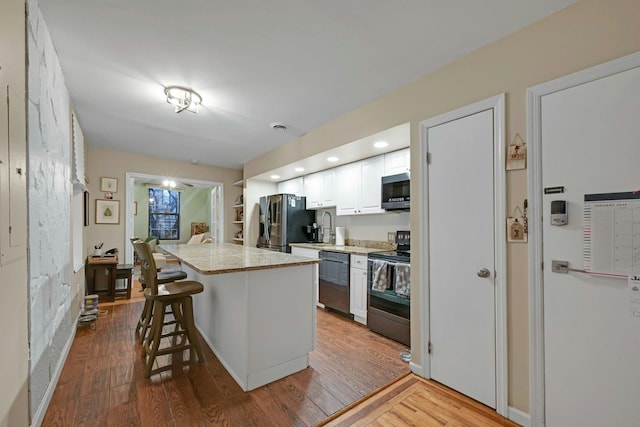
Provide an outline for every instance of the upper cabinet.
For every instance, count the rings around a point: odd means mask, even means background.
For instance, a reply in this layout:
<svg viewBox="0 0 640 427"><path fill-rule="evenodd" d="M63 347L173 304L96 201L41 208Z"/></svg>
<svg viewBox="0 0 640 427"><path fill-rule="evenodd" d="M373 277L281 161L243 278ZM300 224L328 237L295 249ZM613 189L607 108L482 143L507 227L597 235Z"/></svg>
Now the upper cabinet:
<svg viewBox="0 0 640 427"><path fill-rule="evenodd" d="M337 207L336 211L337 215L353 215L382 213L386 212L381 207L381 178L384 174L384 155L371 158L336 168L336 182L343 184L336 186L337 196Z"/></svg>
<svg viewBox="0 0 640 427"><path fill-rule="evenodd" d="M393 175L409 172L410 170L410 148L404 149L388 153L384 155L384 176Z"/></svg>
<svg viewBox="0 0 640 427"><path fill-rule="evenodd" d="M308 175L304 177L304 194L306 197L306 209L319 209L336 206L336 191L338 191L336 183L336 169L330 169Z"/></svg>
<svg viewBox="0 0 640 427"><path fill-rule="evenodd" d="M305 196L304 185L304 181L302 176L295 178L289 180L280 182L277 187L279 193L293 194L299 196Z"/></svg>
<svg viewBox="0 0 640 427"><path fill-rule="evenodd" d="M306 209L320 209L336 207L336 215L351 215L384 213L386 211L381 208L381 176L394 175L408 172L410 168L410 149L407 148L326 170L278 183L278 192L306 196Z"/></svg>

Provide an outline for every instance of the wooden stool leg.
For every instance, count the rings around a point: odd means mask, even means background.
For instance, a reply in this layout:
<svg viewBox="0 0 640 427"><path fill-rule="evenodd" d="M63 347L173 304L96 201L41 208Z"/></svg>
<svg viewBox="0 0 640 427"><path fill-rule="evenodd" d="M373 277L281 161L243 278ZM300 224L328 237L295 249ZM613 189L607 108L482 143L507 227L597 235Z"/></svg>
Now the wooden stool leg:
<svg viewBox="0 0 640 427"><path fill-rule="evenodd" d="M185 325L186 332L187 332L190 343L195 349L199 362L203 362L204 360L203 354L197 334L193 314L193 308L192 297L190 296L183 299L183 318Z"/></svg>
<svg viewBox="0 0 640 427"><path fill-rule="evenodd" d="M132 276L133 269L130 269L128 273L127 280L127 299L130 299L131 297L131 292L133 284L133 274Z"/></svg>
<svg viewBox="0 0 640 427"><path fill-rule="evenodd" d="M176 323L175 324L174 332L177 333L181 330L186 332L186 326L184 320L183 313L182 300L175 302L171 304L172 313ZM178 342L178 335L173 336L173 345L175 346L179 345ZM185 343L187 338L185 334L181 334L181 338L180 340L181 344Z"/></svg>
<svg viewBox="0 0 640 427"><path fill-rule="evenodd" d="M151 321L153 313L153 304L149 300L145 299L145 304L136 328L136 333L140 333L139 343L143 345L147 331L150 326Z"/></svg>
<svg viewBox="0 0 640 427"><path fill-rule="evenodd" d="M149 378L152 370L161 340L164 323L164 318L166 303L157 301L152 304L158 307L153 307L153 318L151 328L143 347L143 356L147 357L145 372L145 378Z"/></svg>

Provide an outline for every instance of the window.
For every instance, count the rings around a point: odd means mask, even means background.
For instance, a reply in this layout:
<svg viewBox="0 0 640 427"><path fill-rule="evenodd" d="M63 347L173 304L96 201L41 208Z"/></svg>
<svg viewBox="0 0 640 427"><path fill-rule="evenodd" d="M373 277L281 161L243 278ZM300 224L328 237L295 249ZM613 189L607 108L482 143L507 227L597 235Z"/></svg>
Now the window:
<svg viewBox="0 0 640 427"><path fill-rule="evenodd" d="M180 236L180 191L160 188L149 188L149 236L154 236L161 240L179 240Z"/></svg>

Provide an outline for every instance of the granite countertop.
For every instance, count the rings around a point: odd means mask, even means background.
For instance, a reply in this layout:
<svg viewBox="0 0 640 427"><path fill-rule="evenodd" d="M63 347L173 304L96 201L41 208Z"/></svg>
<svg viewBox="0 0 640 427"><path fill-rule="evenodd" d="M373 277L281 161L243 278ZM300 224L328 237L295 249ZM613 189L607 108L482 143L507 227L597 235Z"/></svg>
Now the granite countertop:
<svg viewBox="0 0 640 427"><path fill-rule="evenodd" d="M176 257L189 266L202 274L220 274L274 268L290 267L301 265L319 263L319 260L256 248L228 243L219 244L198 244L160 245L161 249Z"/></svg>
<svg viewBox="0 0 640 427"><path fill-rule="evenodd" d="M347 245L343 246L338 246L330 244L322 243L291 243L290 246L310 249L327 251L347 253L357 255L367 255L372 252L377 252L384 251L389 249L379 247L377 248L372 247L352 246Z"/></svg>

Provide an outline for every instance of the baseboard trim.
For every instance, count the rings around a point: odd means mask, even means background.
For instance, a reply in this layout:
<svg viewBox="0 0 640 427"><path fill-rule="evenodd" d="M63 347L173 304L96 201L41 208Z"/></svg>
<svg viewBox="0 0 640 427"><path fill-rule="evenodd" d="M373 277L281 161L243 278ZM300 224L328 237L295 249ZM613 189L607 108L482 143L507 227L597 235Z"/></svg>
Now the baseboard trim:
<svg viewBox="0 0 640 427"><path fill-rule="evenodd" d="M417 364L412 361L409 364L410 371L417 375L423 378L425 378L422 368L422 366Z"/></svg>
<svg viewBox="0 0 640 427"><path fill-rule="evenodd" d="M530 427L531 425L530 415L520 410L510 406L508 408L508 418L512 421L525 427Z"/></svg>
<svg viewBox="0 0 640 427"><path fill-rule="evenodd" d="M60 377L62 370L67 359L76 334L77 328L74 326L70 335L63 349L62 355L59 359L51 380L48 385L47 389L39 406L31 421L31 427L40 427L44 419L47 410ZM80 314L79 312L75 320L74 325L77 325Z"/></svg>

